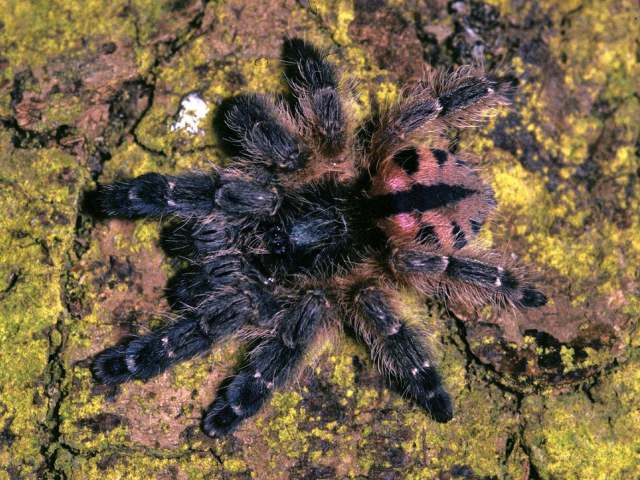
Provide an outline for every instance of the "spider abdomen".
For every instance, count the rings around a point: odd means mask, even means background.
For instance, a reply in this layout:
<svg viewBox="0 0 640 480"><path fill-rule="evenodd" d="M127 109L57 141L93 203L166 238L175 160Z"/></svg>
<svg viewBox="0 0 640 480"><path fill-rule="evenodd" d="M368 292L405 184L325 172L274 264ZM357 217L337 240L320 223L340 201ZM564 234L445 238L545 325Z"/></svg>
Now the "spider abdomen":
<svg viewBox="0 0 640 480"><path fill-rule="evenodd" d="M416 146L409 146L400 149L382 162L372 181L369 204L372 213L377 219L377 226L396 244L418 243L430 247L452 251L463 248L471 238L475 237L495 204L492 191L466 163L451 153L441 149L432 149Z"/></svg>

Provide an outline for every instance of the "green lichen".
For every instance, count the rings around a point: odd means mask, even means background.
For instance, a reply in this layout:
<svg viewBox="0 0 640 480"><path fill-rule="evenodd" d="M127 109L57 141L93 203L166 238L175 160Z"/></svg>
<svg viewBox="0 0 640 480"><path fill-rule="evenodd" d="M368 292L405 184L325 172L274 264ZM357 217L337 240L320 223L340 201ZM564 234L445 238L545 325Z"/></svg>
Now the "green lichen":
<svg viewBox="0 0 640 480"><path fill-rule="evenodd" d="M640 473L640 448L639 435L640 405L638 401L640 390L639 364L636 358L613 373L610 377L605 379L591 391L592 401L582 393L560 396L532 397L525 400L524 411L527 418L526 440L531 449L532 459L542 478L585 479L619 479L636 478Z"/></svg>
<svg viewBox="0 0 640 480"><path fill-rule="evenodd" d="M90 42L89 48L94 48L111 37L130 36L134 34L134 26L131 21L119 22L113 21L125 6L127 2L111 2L107 5L99 1L76 2L54 1L40 1L24 2L17 0L3 0L0 5L3 12L3 28L0 34L0 43L3 54L8 58L10 67L1 72L4 78L10 78L22 68L29 66L33 68L39 67L47 61L59 55L73 53L77 55L84 52L83 39Z"/></svg>
<svg viewBox="0 0 640 480"><path fill-rule="evenodd" d="M300 458L304 453L308 451L308 432L301 430L301 426L305 423L307 416L305 409L299 406L302 399L299 393L295 392L276 392L273 397L270 403L275 413L274 417L268 421L263 427L263 421L258 421L258 427L264 429L268 445L273 450L280 450L286 457L293 458ZM271 465L275 467L275 457Z"/></svg>
<svg viewBox="0 0 640 480"><path fill-rule="evenodd" d="M150 455L145 452L130 452L124 453L115 451L105 453L97 457L81 458L74 460L73 469L68 472L68 478L81 480L88 479L95 479L118 480L124 478L138 480L145 480L151 478L183 478L191 480L201 480L215 478L225 478L222 468L211 462L210 456L202 453L187 453L175 455L168 454L165 458L162 454ZM233 472L238 466L238 462L229 462Z"/></svg>
<svg viewBox="0 0 640 480"><path fill-rule="evenodd" d="M46 373L49 356L62 342L61 332L55 326L69 318L62 298L69 250L73 244L75 216L78 205L78 196L87 175L73 162L71 157L56 150L19 151L13 148L6 132L0 132L2 155L0 162L0 203L4 212L0 224L0 279L6 287L0 298L0 385L0 425L7 425L11 441L0 445L0 464L13 467L25 476L38 469L43 459L39 451L48 438L41 428L52 420L47 415L51 391L45 391L45 386L55 372Z"/></svg>
<svg viewBox="0 0 640 480"><path fill-rule="evenodd" d="M607 213L599 214L590 208L593 194L583 184L568 181L552 191L548 187L549 165L539 174L526 171L508 157L492 166L493 180L499 202L513 221L511 227L499 229L498 238L516 234L527 242L527 258L552 268L576 284L574 304L581 304L587 301L589 294L584 288L597 270L599 277L598 292L609 298L612 305L630 312L638 300L628 294L626 286L635 275L633 265L638 263L640 251L631 233L640 227L637 192L630 197L625 189L634 176L640 162L635 151L640 104L634 96L640 67L635 56L634 36L629 34L635 25L632 2L613 0L605 5L600 2L569 2L547 6L555 25L568 25L561 30L554 29L548 37L549 49L558 65L562 65L564 74L561 79L564 95L580 100L581 104L566 102L563 106L569 111L558 111L557 91L544 88L542 66L525 64L516 56L512 63L514 69L523 79L518 89L526 100L516 105L525 129L532 134L546 155L558 158L561 165L555 172L562 180L571 180L579 169L596 162L611 179L612 186L607 194L615 205L611 207L629 211L629 221L623 226L615 223ZM607 122L614 125L619 147L607 156L593 157L592 149L608 138L602 137L604 125L602 118L584 111L579 105L590 105L597 100L610 102L616 107ZM509 2L498 2L502 11L514 15L506 9Z"/></svg>
<svg viewBox="0 0 640 480"><path fill-rule="evenodd" d="M351 42L348 32L349 25L354 19L354 6L352 0L314 0L309 2L310 8L318 15L322 18L324 24L331 32L333 40L339 45L344 46L349 45Z"/></svg>

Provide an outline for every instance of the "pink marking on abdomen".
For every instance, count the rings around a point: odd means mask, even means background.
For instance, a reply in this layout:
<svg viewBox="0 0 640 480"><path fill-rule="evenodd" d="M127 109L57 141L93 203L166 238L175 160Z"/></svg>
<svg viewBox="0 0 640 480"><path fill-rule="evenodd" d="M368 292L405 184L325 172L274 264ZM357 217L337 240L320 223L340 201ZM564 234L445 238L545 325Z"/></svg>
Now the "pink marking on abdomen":
<svg viewBox="0 0 640 480"><path fill-rule="evenodd" d="M397 192L409 189L410 180L401 176L401 174L396 174L398 175L393 175L387 178L385 183L387 188L388 192Z"/></svg>
<svg viewBox="0 0 640 480"><path fill-rule="evenodd" d="M416 229L418 223L416 218L411 214L407 213L398 214L392 217L392 221L403 231L412 231Z"/></svg>

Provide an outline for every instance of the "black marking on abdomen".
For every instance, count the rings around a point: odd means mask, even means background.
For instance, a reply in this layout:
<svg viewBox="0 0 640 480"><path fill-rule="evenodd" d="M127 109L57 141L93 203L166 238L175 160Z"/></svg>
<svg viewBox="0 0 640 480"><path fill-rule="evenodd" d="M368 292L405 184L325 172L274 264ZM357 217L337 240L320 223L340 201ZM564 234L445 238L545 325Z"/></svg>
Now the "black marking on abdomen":
<svg viewBox="0 0 640 480"><path fill-rule="evenodd" d="M469 221L471 228L471 229L474 234L478 234L481 229L483 222L478 220L472 219Z"/></svg>
<svg viewBox="0 0 640 480"><path fill-rule="evenodd" d="M459 185L453 185L441 183L433 185L414 184L409 190L376 196L371 198L368 203L372 211L372 215L376 217L386 217L403 213L410 213L416 211L422 212L448 206L476 193L476 190L469 189Z"/></svg>
<svg viewBox="0 0 640 480"><path fill-rule="evenodd" d="M393 161L405 171L409 176L417 172L419 167L419 156L417 151L415 147L409 147L398 152L394 154Z"/></svg>
<svg viewBox="0 0 640 480"><path fill-rule="evenodd" d="M439 166L443 166L447 161L448 155L446 151L439 149L432 149L431 152L435 159L436 159L437 163Z"/></svg>
<svg viewBox="0 0 640 480"><path fill-rule="evenodd" d="M424 224L426 225L421 226L419 230L416 235L416 241L424 245L435 246L436 248L439 244L439 239L437 235L433 226L428 224Z"/></svg>
<svg viewBox="0 0 640 480"><path fill-rule="evenodd" d="M454 248L459 249L463 248L467 243L467 241L464 232L457 223L453 222L452 225L452 235L454 242Z"/></svg>

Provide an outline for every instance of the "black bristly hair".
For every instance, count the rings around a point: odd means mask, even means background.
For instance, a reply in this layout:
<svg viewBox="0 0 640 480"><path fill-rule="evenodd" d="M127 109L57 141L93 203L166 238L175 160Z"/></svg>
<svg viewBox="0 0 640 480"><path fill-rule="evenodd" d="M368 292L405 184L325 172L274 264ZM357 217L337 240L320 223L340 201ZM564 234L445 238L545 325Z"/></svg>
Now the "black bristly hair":
<svg viewBox="0 0 640 480"><path fill-rule="evenodd" d="M284 42L282 54L285 76L289 83L293 99L293 107L295 111L303 133L311 144L315 144L321 153L330 157L335 157L344 149L346 142L346 130L347 126L345 113L338 90L339 86L337 76L333 68L315 47L299 39L288 39Z"/></svg>
<svg viewBox="0 0 640 480"><path fill-rule="evenodd" d="M253 340L237 374L221 385L216 399L204 414L202 428L211 436L223 436L260 410L273 391L284 386L294 375L321 333L343 322L361 339L390 386L426 410L437 422L447 422L453 417L453 406L420 328L402 319L400 288L412 288L420 293L475 307L487 304L519 310L542 307L548 300L517 268L478 248L473 242L495 205L493 192L467 163L446 149L446 128L473 125L490 109L506 103L510 85L469 66L428 75L358 130L350 121L339 76L322 51L299 39L288 39L283 45L283 66L291 92L289 104L262 95L244 95L223 103L217 128L224 146L235 157L232 167L174 176L153 173L100 186L93 197L104 215L123 218L174 217L178 220L163 231L163 245L168 253L184 258L189 264L169 281L167 296L177 321L149 334L127 339L97 355L91 368L97 381L109 384L150 378L232 336Z"/></svg>

